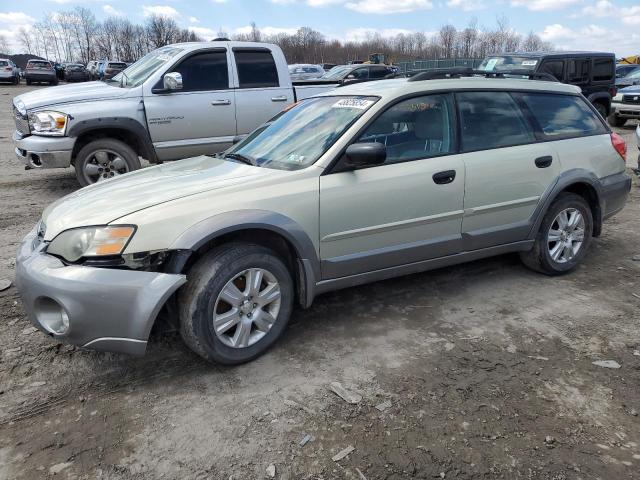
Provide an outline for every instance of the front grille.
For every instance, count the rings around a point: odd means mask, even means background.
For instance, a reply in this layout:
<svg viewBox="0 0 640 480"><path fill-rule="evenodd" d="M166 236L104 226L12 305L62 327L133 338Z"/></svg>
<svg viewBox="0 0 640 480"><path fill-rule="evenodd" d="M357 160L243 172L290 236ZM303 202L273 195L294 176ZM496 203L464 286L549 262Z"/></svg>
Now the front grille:
<svg viewBox="0 0 640 480"><path fill-rule="evenodd" d="M16 129L20 134L25 135L30 135L30 130L27 116L20 113L14 105L13 111Z"/></svg>
<svg viewBox="0 0 640 480"><path fill-rule="evenodd" d="M623 99L622 103L631 104L640 104L640 93L636 94L631 94L623 95Z"/></svg>

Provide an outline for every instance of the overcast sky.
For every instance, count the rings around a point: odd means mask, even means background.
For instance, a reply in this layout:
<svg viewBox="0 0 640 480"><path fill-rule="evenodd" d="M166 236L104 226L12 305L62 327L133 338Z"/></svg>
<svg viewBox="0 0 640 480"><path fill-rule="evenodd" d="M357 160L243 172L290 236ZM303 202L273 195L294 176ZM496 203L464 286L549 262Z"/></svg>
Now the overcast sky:
<svg viewBox="0 0 640 480"><path fill-rule="evenodd" d="M14 50L19 49L15 34L20 26L28 27L45 13L69 9L80 4L91 9L99 20L114 15L123 16L134 22L143 22L146 16L155 13L173 17L181 26L191 29L206 39L210 39L220 30L232 33L247 30L253 20L265 33L294 32L298 27L308 26L320 31L328 37L349 40L363 38L368 31L377 31L385 35L416 31L430 33L438 30L443 24L450 23L459 28L464 28L471 18L477 18L479 26L494 27L497 16L505 16L513 29L523 34L533 31L562 49L603 50L612 51L619 55L640 54L640 1L578 0L501 0L494 2L483 0L199 0L170 0L162 2L139 0L87 0L80 2L73 0L22 0L16 3L5 0L0 7L0 34L5 36Z"/></svg>

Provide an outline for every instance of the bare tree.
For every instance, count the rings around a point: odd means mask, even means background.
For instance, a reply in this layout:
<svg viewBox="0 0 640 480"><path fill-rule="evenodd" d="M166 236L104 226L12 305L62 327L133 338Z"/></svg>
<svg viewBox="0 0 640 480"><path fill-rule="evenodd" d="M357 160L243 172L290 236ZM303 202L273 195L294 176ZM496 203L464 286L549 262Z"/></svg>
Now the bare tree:
<svg viewBox="0 0 640 480"><path fill-rule="evenodd" d="M10 53L9 49L9 45L5 35L0 35L0 53L6 54Z"/></svg>

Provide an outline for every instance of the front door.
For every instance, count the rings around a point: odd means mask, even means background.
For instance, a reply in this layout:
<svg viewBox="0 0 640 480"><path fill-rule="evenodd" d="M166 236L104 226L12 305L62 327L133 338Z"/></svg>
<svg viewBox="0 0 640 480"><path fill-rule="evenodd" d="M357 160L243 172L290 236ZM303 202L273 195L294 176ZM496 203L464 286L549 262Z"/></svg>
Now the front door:
<svg viewBox="0 0 640 480"><path fill-rule="evenodd" d="M463 160L456 154L455 119L452 96L436 94L417 97L396 103L378 116L355 142L378 142L386 145L387 159L382 165L357 170L332 173L320 177L320 251L323 279L336 278L402 265L460 252L465 174Z"/></svg>
<svg viewBox="0 0 640 480"><path fill-rule="evenodd" d="M224 150L231 145L236 134L235 95L229 84L229 65L226 48L192 54L170 70L182 74L183 88L169 93L151 94L144 99L146 115L150 134L159 160L172 160L202 154L210 154Z"/></svg>

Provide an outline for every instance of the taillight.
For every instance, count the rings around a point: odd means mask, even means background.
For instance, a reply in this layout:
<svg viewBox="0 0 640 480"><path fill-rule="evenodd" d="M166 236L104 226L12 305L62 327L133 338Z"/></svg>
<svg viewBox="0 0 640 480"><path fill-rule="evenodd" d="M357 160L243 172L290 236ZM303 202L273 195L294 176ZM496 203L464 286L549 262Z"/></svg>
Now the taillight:
<svg viewBox="0 0 640 480"><path fill-rule="evenodd" d="M624 161L626 162L626 158L627 146L625 141L619 134L615 133L611 133L611 141L614 148Z"/></svg>

